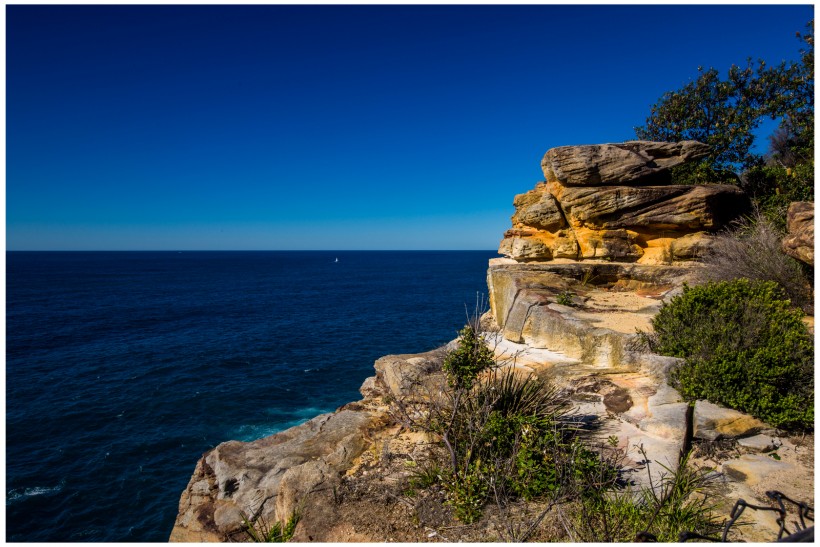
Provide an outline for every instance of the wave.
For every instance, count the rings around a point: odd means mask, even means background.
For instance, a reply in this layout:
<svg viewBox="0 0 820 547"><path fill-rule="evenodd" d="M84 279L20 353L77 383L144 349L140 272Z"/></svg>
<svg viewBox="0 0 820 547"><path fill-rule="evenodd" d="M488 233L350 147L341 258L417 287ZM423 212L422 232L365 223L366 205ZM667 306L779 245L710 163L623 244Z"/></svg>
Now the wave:
<svg viewBox="0 0 820 547"><path fill-rule="evenodd" d="M42 487L38 486L21 489L13 489L7 492L7 504L26 499L31 497L45 495L50 495L58 493L62 491L64 486L64 482L61 482L59 485L51 487Z"/></svg>
<svg viewBox="0 0 820 547"><path fill-rule="evenodd" d="M288 413L287 416L282 416L283 413L281 409L268 409L266 413L281 416L285 419L261 424L246 424L235 428L229 438L247 442L270 436L295 426L300 425L322 414L333 411L333 408L306 407L293 412Z"/></svg>

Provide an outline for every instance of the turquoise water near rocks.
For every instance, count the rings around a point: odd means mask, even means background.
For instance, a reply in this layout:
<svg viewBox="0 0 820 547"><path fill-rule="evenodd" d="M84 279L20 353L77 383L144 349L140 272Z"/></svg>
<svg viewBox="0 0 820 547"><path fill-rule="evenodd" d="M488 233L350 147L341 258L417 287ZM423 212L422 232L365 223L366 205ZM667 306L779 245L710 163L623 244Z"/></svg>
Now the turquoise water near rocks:
<svg viewBox="0 0 820 547"><path fill-rule="evenodd" d="M373 361L384 354L426 352L454 338L479 294L485 294L487 261L497 253L489 251L429 252L282 252L7 252L7 448L6 523L8 541L167 541L177 512L178 499L202 453L227 439L252 440L281 430L360 398L358 389L365 377L373 375Z"/></svg>

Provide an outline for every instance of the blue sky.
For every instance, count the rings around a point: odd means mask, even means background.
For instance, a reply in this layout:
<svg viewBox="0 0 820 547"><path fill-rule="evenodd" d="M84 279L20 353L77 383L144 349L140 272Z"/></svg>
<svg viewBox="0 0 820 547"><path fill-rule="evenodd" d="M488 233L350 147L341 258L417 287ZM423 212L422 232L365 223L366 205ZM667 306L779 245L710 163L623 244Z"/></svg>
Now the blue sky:
<svg viewBox="0 0 820 547"><path fill-rule="evenodd" d="M812 5L782 6L372 6L7 6L7 157L6 192L8 250L389 249L495 249L510 223L513 196L541 181L540 158L552 146L630 140L660 96L696 77L698 65L726 70L752 56L771 63L798 58L799 41L794 37L814 15Z"/></svg>

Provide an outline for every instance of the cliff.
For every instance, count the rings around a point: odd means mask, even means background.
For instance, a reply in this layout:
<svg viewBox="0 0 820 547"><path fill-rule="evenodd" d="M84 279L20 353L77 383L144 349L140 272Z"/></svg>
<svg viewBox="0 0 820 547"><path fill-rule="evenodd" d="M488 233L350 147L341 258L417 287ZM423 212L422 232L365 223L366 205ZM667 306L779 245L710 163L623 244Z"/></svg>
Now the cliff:
<svg viewBox="0 0 820 547"><path fill-rule="evenodd" d="M695 260L718 230L749 209L749 200L738 188L718 185L686 187L669 184L669 168L706 153L702 144L637 142L560 148L548 151L542 163L546 180L514 200L515 214L498 252L507 257L490 260L487 279L490 311L485 318L486 336L498 360L524 372L548 378L573 405L578 423L596 422L595 440L615 439L625 456L624 465L633 484L651 485L645 472L648 459L673 471L693 443L713 448L697 453L694 463L719 470L719 509L727 515L737 497L764 504L764 491L774 487L797 500L813 497L813 443L787 437L752 417L702 401L690 408L667 382L669 370L679 361L641 350L636 330L650 331L653 314L702 266ZM481 541L506 538L509 516L490 509L484 519L468 527L453 520L441 491L431 490L411 498L411 478L428 458L435 440L401 425L396 404L406 404L422 392L440 390L445 383L441 367L446 348L421 354L385 356L375 362L376 375L363 381L361 400L276 435L248 443L229 441L204 454L182 496L171 541L244 541L244 519L283 522L296 512L301 515L294 541ZM752 541L771 540L778 527L769 513L761 513L739 536ZM568 538L547 522L540 539ZM515 509L524 515L531 509L524 504ZM776 444L778 459L766 456Z"/></svg>

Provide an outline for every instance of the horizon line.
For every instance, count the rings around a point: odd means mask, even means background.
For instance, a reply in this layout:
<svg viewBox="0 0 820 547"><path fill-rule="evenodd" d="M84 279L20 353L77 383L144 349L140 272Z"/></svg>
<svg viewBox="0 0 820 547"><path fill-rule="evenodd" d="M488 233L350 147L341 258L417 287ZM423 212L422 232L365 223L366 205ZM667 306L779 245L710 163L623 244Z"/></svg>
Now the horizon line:
<svg viewBox="0 0 820 547"><path fill-rule="evenodd" d="M14 249L16 250L6 249L6 252L165 252L172 253L195 252L325 252L329 253L360 252L497 252L497 249L377 249Z"/></svg>

